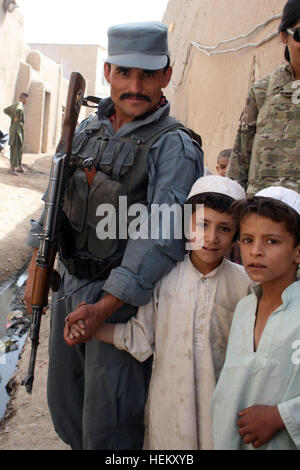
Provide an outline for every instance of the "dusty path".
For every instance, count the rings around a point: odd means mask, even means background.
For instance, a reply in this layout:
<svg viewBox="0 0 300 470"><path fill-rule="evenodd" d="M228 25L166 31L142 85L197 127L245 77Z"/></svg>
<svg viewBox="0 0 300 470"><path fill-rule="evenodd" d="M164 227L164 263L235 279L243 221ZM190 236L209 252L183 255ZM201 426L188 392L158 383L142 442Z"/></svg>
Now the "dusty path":
<svg viewBox="0 0 300 470"><path fill-rule="evenodd" d="M51 161L51 155L24 155L23 160L26 173L15 176L8 174L9 163L7 158L0 153L0 229L0 290L24 265L30 256L32 250L25 245L26 236L31 218L37 218L42 208L41 198L47 185ZM8 406L6 415L0 424L0 450L59 450L70 449L57 436L53 428L49 414L46 399L46 385L48 353L49 315L42 318L40 337L40 342L36 364L34 385L31 397L27 394L25 388L20 385L21 380L27 372L30 350L30 341L27 340L15 374L12 381L14 386L13 395Z"/></svg>
<svg viewBox="0 0 300 470"><path fill-rule="evenodd" d="M7 279L21 268L26 262L31 253L31 249L25 245L25 241L29 226L29 219L39 217L42 206L41 198L47 185L51 161L51 155L37 155L25 154L23 158L24 166L26 173L15 176L8 173L9 161L0 152L0 228L1 226L0 237L1 244L0 253L0 283Z"/></svg>
<svg viewBox="0 0 300 470"><path fill-rule="evenodd" d="M35 370L35 378L32 393L32 395L28 395L24 387L20 385L21 378L24 378L27 372L30 350L30 341L26 342L23 353L19 362L17 371L14 378L16 388L8 408L7 417L0 428L0 450L64 450L69 449L58 437L55 432L49 414L46 399L46 383L48 359L48 348L49 316L43 317L40 333L40 341Z"/></svg>

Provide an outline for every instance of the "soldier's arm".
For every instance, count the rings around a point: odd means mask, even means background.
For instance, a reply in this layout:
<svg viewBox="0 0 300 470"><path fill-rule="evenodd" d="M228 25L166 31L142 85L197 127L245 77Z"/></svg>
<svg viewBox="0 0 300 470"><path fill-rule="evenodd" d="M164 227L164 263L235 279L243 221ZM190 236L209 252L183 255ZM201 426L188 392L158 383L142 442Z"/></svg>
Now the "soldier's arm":
<svg viewBox="0 0 300 470"><path fill-rule="evenodd" d="M256 121L258 113L258 108L254 91L251 89L248 96L245 107L241 115L238 129L226 176L238 182L247 190L248 174L252 150L253 141L256 131Z"/></svg>

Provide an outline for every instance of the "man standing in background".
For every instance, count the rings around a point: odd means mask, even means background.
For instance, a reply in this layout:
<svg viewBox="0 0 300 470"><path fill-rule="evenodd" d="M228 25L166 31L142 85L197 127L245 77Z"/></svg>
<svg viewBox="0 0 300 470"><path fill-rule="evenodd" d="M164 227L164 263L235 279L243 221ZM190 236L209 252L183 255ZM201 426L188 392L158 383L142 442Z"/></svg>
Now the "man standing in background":
<svg viewBox="0 0 300 470"><path fill-rule="evenodd" d="M11 123L9 131L10 160L10 173L17 176L17 172L21 173L25 172L24 171L21 164L22 162L22 151L24 135L24 107L28 101L29 95L26 93L21 93L20 97L18 102L4 109L4 113L8 115L11 119Z"/></svg>

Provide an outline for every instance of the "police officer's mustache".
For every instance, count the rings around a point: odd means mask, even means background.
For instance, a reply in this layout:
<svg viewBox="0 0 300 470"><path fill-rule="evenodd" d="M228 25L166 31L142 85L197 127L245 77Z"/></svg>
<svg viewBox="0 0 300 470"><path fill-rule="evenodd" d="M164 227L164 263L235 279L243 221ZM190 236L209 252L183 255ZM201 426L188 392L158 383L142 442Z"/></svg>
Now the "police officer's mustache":
<svg viewBox="0 0 300 470"><path fill-rule="evenodd" d="M151 101L151 100L147 95L137 94L127 93L125 93L121 95L120 99L122 100L127 99L134 98L146 101L150 103Z"/></svg>

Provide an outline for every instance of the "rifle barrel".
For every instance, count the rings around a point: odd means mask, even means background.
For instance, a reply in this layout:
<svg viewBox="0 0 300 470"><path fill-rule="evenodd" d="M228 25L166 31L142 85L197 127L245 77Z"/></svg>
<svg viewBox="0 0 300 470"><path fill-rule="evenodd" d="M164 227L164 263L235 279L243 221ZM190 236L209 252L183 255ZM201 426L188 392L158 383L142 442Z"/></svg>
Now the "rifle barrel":
<svg viewBox="0 0 300 470"><path fill-rule="evenodd" d="M54 267L54 263L57 250L57 242L60 225L63 203L65 187L67 179L67 169L72 149L72 143L85 90L85 81L81 74L77 72L72 72L70 79L62 133L61 138L57 146L56 152L53 158L49 182L47 199L45 205L45 218L43 226L43 232L39 236L40 241L38 254L36 260L36 266L33 286L32 303L32 317L30 330L31 348L31 352L28 373L21 383L26 387L27 393L31 394L34 377L34 372L37 350L39 343L39 333L41 321L41 317L44 309L48 304L48 298Z"/></svg>
<svg viewBox="0 0 300 470"><path fill-rule="evenodd" d="M32 394L32 389L34 378L34 371L36 359L37 351L39 343L39 334L41 321L42 311L43 309L40 307L33 307L32 319L31 324L30 331L31 347L31 351L29 364L27 376L21 381L21 385L24 385L28 394Z"/></svg>

